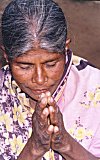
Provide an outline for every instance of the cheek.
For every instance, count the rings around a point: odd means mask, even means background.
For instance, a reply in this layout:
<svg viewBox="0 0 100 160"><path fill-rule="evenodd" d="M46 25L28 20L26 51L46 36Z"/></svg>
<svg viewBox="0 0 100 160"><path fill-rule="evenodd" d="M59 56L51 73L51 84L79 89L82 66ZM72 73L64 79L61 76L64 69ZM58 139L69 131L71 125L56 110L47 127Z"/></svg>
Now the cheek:
<svg viewBox="0 0 100 160"><path fill-rule="evenodd" d="M64 70L64 64L62 65L60 65L56 67L56 68L49 72L48 70L49 76L50 78L51 76L54 81L60 81L62 77Z"/></svg>
<svg viewBox="0 0 100 160"><path fill-rule="evenodd" d="M56 70L56 73L54 70L52 73L52 79L56 80L56 81L61 79L62 75L62 72L59 72L59 70Z"/></svg>
<svg viewBox="0 0 100 160"><path fill-rule="evenodd" d="M25 72L20 71L17 69L12 69L12 74L13 76L16 81L16 82L23 83L27 82L31 77L32 74L29 72L23 71Z"/></svg>

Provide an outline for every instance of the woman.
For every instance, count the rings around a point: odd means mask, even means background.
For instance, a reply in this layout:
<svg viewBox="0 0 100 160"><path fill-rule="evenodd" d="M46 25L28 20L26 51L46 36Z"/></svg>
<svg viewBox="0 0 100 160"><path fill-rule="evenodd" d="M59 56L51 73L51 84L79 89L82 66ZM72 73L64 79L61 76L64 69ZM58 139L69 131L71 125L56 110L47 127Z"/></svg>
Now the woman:
<svg viewBox="0 0 100 160"><path fill-rule="evenodd" d="M71 50L68 48L69 40L67 40L67 28L64 15L61 9L53 0L13 0L6 8L2 17L2 31L3 43L5 50L5 57L8 64L2 68L0 73L1 77L0 102L1 107L0 110L0 155L6 160L10 159L25 160L38 160L42 159L47 160L59 160L63 159L70 160L98 160L100 156L100 138L99 134L100 128L100 83L100 71L90 66L86 60L73 56Z"/></svg>

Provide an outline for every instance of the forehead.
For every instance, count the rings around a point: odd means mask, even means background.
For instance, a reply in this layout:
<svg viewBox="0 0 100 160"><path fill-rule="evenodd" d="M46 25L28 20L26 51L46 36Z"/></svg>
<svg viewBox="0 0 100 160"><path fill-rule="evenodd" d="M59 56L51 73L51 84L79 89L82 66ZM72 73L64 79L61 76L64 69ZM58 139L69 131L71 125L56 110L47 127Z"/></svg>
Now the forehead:
<svg viewBox="0 0 100 160"><path fill-rule="evenodd" d="M56 59L57 58L65 56L64 55L59 53L53 52L53 53L43 49L39 49L33 50L33 49L29 51L28 51L14 59L19 60L29 60L27 61L31 60L30 61L34 59L35 61L35 59L38 60L36 59L43 60Z"/></svg>

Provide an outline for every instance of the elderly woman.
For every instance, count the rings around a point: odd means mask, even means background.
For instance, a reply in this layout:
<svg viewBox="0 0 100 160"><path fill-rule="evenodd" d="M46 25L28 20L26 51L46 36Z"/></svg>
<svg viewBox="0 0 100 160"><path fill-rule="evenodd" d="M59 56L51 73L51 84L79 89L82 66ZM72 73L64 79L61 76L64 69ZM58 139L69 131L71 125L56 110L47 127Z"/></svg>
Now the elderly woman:
<svg viewBox="0 0 100 160"><path fill-rule="evenodd" d="M2 17L2 31L3 43L5 51L4 55L8 64L3 67L0 72L0 154L2 159L7 160L11 159L12 160L57 160L98 160L100 156L100 78L100 74L99 70L90 66L87 61L76 56L73 56L71 51L68 46L70 41L67 38L67 28L64 15L60 7L52 0L13 0L6 8Z"/></svg>

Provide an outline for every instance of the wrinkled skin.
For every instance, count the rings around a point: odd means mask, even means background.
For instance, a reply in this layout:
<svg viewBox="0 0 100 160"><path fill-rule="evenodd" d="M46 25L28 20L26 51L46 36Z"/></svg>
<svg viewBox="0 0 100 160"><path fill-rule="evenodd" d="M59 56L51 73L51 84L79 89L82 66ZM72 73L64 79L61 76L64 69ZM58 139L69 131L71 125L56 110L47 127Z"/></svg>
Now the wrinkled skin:
<svg viewBox="0 0 100 160"><path fill-rule="evenodd" d="M68 138L67 138L68 136L66 131L64 127L62 114L61 113L58 106L56 104L54 100L49 96L48 98L46 95L38 102L37 102L34 114L33 115L33 130L32 137L35 142L36 146L36 147L38 150L39 153L40 151L41 156L51 148L56 151L57 151L62 154L65 150L65 144L68 144L66 143L65 143Z"/></svg>
<svg viewBox="0 0 100 160"><path fill-rule="evenodd" d="M43 112L43 108L41 108L39 103L37 103L36 106L35 111L33 115L33 131L32 135L33 139L34 140L36 145L36 150L37 148L39 152L39 149L44 153L49 150L50 146L51 137L51 133L48 132L48 128L49 126L48 121L48 117L47 119L48 114L45 114L44 116Z"/></svg>

